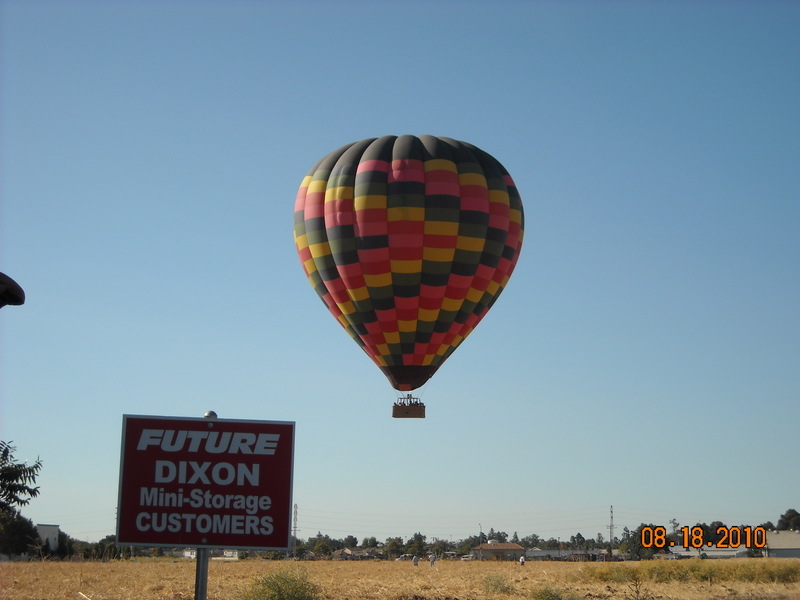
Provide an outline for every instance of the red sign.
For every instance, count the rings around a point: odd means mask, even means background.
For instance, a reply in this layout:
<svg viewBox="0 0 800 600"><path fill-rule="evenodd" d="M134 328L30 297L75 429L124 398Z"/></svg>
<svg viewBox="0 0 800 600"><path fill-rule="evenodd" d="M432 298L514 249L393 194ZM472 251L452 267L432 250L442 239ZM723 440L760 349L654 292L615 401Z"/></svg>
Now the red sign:
<svg viewBox="0 0 800 600"><path fill-rule="evenodd" d="M221 419L163 417L123 415L123 426L117 530L117 543L129 545L287 550L290 537L294 434L294 423Z"/></svg>

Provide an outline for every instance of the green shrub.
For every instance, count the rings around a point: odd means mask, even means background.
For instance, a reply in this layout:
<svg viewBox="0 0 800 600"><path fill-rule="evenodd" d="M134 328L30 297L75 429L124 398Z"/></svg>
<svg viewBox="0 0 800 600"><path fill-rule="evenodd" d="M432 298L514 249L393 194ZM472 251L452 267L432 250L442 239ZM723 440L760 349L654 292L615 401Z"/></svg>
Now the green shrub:
<svg viewBox="0 0 800 600"><path fill-rule="evenodd" d="M800 564L796 561L789 563L788 561L781 563L774 563L774 568L769 570L767 576L768 579L776 583L794 583L800 581Z"/></svg>
<svg viewBox="0 0 800 600"><path fill-rule="evenodd" d="M632 577L628 585L628 592L625 596L625 600L652 600L654 596L646 587L641 572L637 569L633 569L631 572Z"/></svg>
<svg viewBox="0 0 800 600"><path fill-rule="evenodd" d="M712 584L725 581L734 581L758 583L793 583L800 582L800 561L791 559L768 559L704 560L697 558L678 560L658 560L639 563L637 567L631 567L621 564L607 564L587 567L583 572L583 580L622 583L629 583L638 580L660 583L675 581L683 582L696 581Z"/></svg>
<svg viewBox="0 0 800 600"><path fill-rule="evenodd" d="M625 565L614 563L606 563L608 564L599 565L588 568L585 572L587 579L604 582L627 582L631 580L633 570L637 567L629 567Z"/></svg>
<svg viewBox="0 0 800 600"><path fill-rule="evenodd" d="M768 561L761 559L754 559L753 563L746 565L750 568L741 568L736 571L736 579L740 581L749 581L761 583L794 583L800 581L800 561L788 559L776 559Z"/></svg>
<svg viewBox="0 0 800 600"><path fill-rule="evenodd" d="M578 600L579 596L575 593L570 591L566 591L554 586L546 585L542 587L534 589L531 593L531 600Z"/></svg>
<svg viewBox="0 0 800 600"><path fill-rule="evenodd" d="M721 579L720 574L720 560L707 560L701 560L691 565L692 574L695 580L705 582L712 584L716 583Z"/></svg>
<svg viewBox="0 0 800 600"><path fill-rule="evenodd" d="M691 578L689 573L680 560L654 560L641 563L638 569L640 570L642 579L648 579L658 583L662 583L672 581L687 581Z"/></svg>
<svg viewBox="0 0 800 600"><path fill-rule="evenodd" d="M511 580L505 575L501 573L489 573L484 577L483 582L484 590L488 593L498 593L507 594L512 591L512 587Z"/></svg>
<svg viewBox="0 0 800 600"><path fill-rule="evenodd" d="M320 587L309 580L304 570L297 568L285 568L255 579L247 592L241 596L241 600L317 600L320 596Z"/></svg>

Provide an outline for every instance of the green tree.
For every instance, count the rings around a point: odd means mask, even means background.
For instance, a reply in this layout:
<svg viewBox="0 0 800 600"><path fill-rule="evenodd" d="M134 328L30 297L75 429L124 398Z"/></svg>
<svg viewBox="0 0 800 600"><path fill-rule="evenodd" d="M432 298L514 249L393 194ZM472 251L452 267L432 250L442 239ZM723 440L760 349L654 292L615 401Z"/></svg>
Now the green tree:
<svg viewBox="0 0 800 600"><path fill-rule="evenodd" d="M31 520L24 517L15 508L0 511L0 553L13 557L30 551L35 553L39 548L41 544L37 530Z"/></svg>
<svg viewBox="0 0 800 600"><path fill-rule="evenodd" d="M362 539L361 548L378 548L378 543L377 538L373 536L371 537Z"/></svg>
<svg viewBox="0 0 800 600"><path fill-rule="evenodd" d="M788 509L779 519L776 528L778 530L795 530L800 529L800 513L794 509Z"/></svg>
<svg viewBox="0 0 800 600"><path fill-rule="evenodd" d="M352 535L349 535L344 538L343 543L344 543L344 547L349 548L356 548L358 545L358 541L356 537Z"/></svg>
<svg viewBox="0 0 800 600"><path fill-rule="evenodd" d="M652 558L656 550L653 548L644 548L642 545L642 529L646 527L655 528L655 525L642 523L634 532L630 532L626 526L623 536L623 541L619 548L622 548L633 556L642 559L648 559Z"/></svg>
<svg viewBox="0 0 800 600"><path fill-rule="evenodd" d="M580 549L584 548L586 541L584 537L581 533L577 533L577 534L570 537L570 544L572 548L576 549Z"/></svg>
<svg viewBox="0 0 800 600"><path fill-rule="evenodd" d="M324 538L317 538L314 542L312 546L312 551L315 556L329 556L333 552L333 548L329 540Z"/></svg>
<svg viewBox="0 0 800 600"><path fill-rule="evenodd" d="M488 540L493 540L500 543L504 543L507 542L508 536L506 532L496 531L491 527L488 533Z"/></svg>
<svg viewBox="0 0 800 600"><path fill-rule="evenodd" d="M542 542L541 538L536 534L531 534L524 537L520 542L520 544L527 548L531 548L538 547Z"/></svg>
<svg viewBox="0 0 800 600"><path fill-rule="evenodd" d="M417 531L409 541L406 546L406 552L409 554L413 554L419 556L423 556L425 553L425 543L426 537Z"/></svg>
<svg viewBox="0 0 800 600"><path fill-rule="evenodd" d="M307 551L306 546L302 539L295 537L293 534L290 539L291 539L291 547L292 555L296 558L302 559L305 555Z"/></svg>
<svg viewBox="0 0 800 600"><path fill-rule="evenodd" d="M74 540L70 536L60 530L58 533L58 543L56 553L61 559L74 555Z"/></svg>
<svg viewBox="0 0 800 600"><path fill-rule="evenodd" d="M387 538L385 543L384 550L388 558L392 559L397 557L404 553L404 544L402 538L398 537Z"/></svg>
<svg viewBox="0 0 800 600"><path fill-rule="evenodd" d="M720 527L724 528L728 528L723 522L719 521L713 521L708 527L706 531L706 535L704 539L712 541L715 545L721 539L723 534L717 532Z"/></svg>
<svg viewBox="0 0 800 600"><path fill-rule="evenodd" d="M552 537L546 540L540 540L540 545L538 546L542 549L546 549L550 550L555 549L559 549L561 544L557 538Z"/></svg>
<svg viewBox="0 0 800 600"><path fill-rule="evenodd" d="M446 552L450 551L453 545L445 539L438 538L433 544L432 549L433 554L440 557Z"/></svg>
<svg viewBox="0 0 800 600"><path fill-rule="evenodd" d="M333 552L344 547L344 541L331 539L328 535L324 535L318 532L317 536L308 540L307 545L316 556L328 556Z"/></svg>
<svg viewBox="0 0 800 600"><path fill-rule="evenodd" d="M471 536L460 541L455 544L456 549L455 551L461 554L467 554L471 553L472 548L476 547L481 543L479 536Z"/></svg>
<svg viewBox="0 0 800 600"><path fill-rule="evenodd" d="M39 493L39 487L33 487L43 463L38 458L31 466L24 462L20 463L15 460L13 453L17 450L9 443L0 440L0 511L5 511L28 504L31 498L35 498Z"/></svg>

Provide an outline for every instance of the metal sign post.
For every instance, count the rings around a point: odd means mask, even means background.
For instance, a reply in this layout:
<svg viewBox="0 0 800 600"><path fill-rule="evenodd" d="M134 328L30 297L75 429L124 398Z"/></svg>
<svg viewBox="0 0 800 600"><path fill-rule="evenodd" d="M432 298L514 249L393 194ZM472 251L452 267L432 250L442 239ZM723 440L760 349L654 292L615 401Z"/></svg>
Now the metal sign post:
<svg viewBox="0 0 800 600"><path fill-rule="evenodd" d="M208 551L205 547L196 548L196 563L195 586L195 600L207 600L208 575ZM215 411L210 410L205 413L204 418L209 419L216 419L218 415Z"/></svg>
<svg viewBox="0 0 800 600"><path fill-rule="evenodd" d="M208 578L208 549L204 548L198 548L196 554L196 565L195 588L195 600L206 600L207 596Z"/></svg>

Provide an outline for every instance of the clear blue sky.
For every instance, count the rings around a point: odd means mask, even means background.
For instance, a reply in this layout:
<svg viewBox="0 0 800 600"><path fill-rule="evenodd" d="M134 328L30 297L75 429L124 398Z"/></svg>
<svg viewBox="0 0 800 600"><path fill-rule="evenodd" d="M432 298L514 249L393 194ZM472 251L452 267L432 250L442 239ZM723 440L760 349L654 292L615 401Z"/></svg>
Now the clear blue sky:
<svg viewBox="0 0 800 600"><path fill-rule="evenodd" d="M436 537L459 539L491 528L521 535L608 537L609 505L614 505L616 531L645 522L760 524L800 505L800 40L800 2L421 2L4 1L0 5L0 191L2 195L0 268L26 288L27 303L0 311L2 343L0 437L15 442L18 459L44 459L40 495L22 512L38 523L56 523L76 539L96 540L114 531L122 414L200 416L209 408L228 418L297 421L295 488L299 535ZM499 158L516 180L526 210L526 237L518 267L504 293L485 320L422 391L427 420L392 420L393 388L326 311L302 273L292 241L292 209L301 179L318 158L343 144L367 137L404 133L441 135L471 142Z"/></svg>

